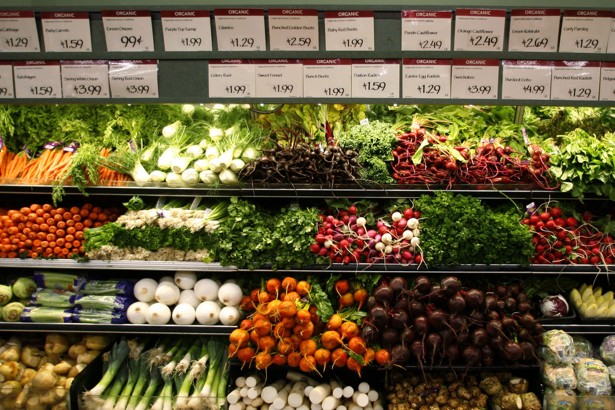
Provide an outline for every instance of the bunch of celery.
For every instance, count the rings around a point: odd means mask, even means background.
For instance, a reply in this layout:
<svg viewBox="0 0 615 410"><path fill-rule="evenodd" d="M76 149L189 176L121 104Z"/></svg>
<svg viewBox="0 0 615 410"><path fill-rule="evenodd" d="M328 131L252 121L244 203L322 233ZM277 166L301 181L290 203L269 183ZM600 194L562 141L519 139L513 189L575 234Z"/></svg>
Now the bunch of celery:
<svg viewBox="0 0 615 410"><path fill-rule="evenodd" d="M155 410L221 408L225 402L228 373L226 345L220 340L197 338L182 338L178 340L168 339L140 354L128 354L128 346L124 340L117 343L112 350L107 367L99 383L83 395L83 409L134 410L154 409Z"/></svg>

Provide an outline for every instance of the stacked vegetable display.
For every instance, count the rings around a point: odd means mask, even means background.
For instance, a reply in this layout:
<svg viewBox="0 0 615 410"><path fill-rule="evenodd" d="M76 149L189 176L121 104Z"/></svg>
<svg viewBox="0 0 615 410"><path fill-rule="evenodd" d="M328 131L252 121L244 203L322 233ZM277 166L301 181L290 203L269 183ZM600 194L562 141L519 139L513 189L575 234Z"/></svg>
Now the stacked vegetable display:
<svg viewBox="0 0 615 410"><path fill-rule="evenodd" d="M202 325L234 325L240 320L241 314L239 306L243 298L242 288L232 280L228 280L224 283L210 278L198 278L196 273L191 271L176 271L173 277L168 276L157 280L150 278L141 278L134 286L134 296L138 300L128 307L127 316L129 322L135 324L163 325L172 322L179 325L190 325L196 322Z"/></svg>
<svg viewBox="0 0 615 410"><path fill-rule="evenodd" d="M57 334L49 334L45 338L35 337L18 337L14 336L7 340L2 340L0 347L0 375L2 379L0 386L0 408L8 410L30 409L51 410L68 410L68 393L74 378L105 349L110 342L108 338L100 336L89 335L78 338Z"/></svg>
<svg viewBox="0 0 615 410"><path fill-rule="evenodd" d="M228 410L261 409L266 408L276 410L285 408L302 409L318 406L324 410L333 410L343 408L351 410L369 409L384 410L384 402L379 392L367 382L364 381L355 385L345 384L337 380L319 381L293 371L288 371L284 378L279 378L272 382L264 378L259 374L250 375L246 377L240 376L235 379L235 387L227 394Z"/></svg>
<svg viewBox="0 0 615 410"><path fill-rule="evenodd" d="M321 220L315 240L311 247L313 253L328 259L332 263L354 264L361 263L393 263L406 265L422 263L422 255L420 245L420 235L419 220L421 212L411 207L406 207L399 211L383 214L379 217L374 217L369 208L367 212L358 209L354 204L345 209L341 209L326 215L320 214Z"/></svg>
<svg viewBox="0 0 615 410"><path fill-rule="evenodd" d="M443 277L438 283L433 283L427 276L418 276L410 284L403 276L382 280L368 301L368 315L363 321L362 336L369 345L377 344L390 351L390 362L395 365L418 364L421 368L425 366L462 364L466 366L505 364L536 363L535 351L542 341L542 327L530 313L531 305L520 284L500 285L485 291L475 288L464 288L459 280L452 276Z"/></svg>
<svg viewBox="0 0 615 410"><path fill-rule="evenodd" d="M544 394L547 409L612 408L614 398L610 397L615 379L615 354L615 336L611 335L604 338L596 350L591 341L582 336L572 336L560 330L551 330L545 333L544 345L539 351L543 364L541 375L547 388Z"/></svg>
<svg viewBox="0 0 615 410"><path fill-rule="evenodd" d="M37 289L37 285L31 277L17 277L12 283L5 285L0 285L0 301L2 320L8 322L18 322L25 307L30 301L31 296Z"/></svg>
<svg viewBox="0 0 615 410"><path fill-rule="evenodd" d="M119 211L114 208L102 208L88 203L81 206L63 207L55 207L49 204L33 204L19 209L3 210L0 214L0 257L7 258L69 258L85 255L85 249L83 245L84 232L91 228L99 227L117 219Z"/></svg>
<svg viewBox="0 0 615 410"><path fill-rule="evenodd" d="M84 409L187 409L222 408L225 399L229 369L226 360L226 346L213 338L199 338L183 337L181 338L167 338L157 343L141 339L130 340L122 339L113 345L106 368L98 376L100 380L83 394L80 407Z"/></svg>
<svg viewBox="0 0 615 410"><path fill-rule="evenodd" d="M565 210L562 205L555 203L544 203L537 206L532 203L527 208L523 223L529 227L533 234L533 243L535 247L536 253L532 261L537 264L579 264L610 265L615 262L615 241L611 235L602 231L596 226L592 224L594 218L591 212L585 211L581 217L573 215Z"/></svg>

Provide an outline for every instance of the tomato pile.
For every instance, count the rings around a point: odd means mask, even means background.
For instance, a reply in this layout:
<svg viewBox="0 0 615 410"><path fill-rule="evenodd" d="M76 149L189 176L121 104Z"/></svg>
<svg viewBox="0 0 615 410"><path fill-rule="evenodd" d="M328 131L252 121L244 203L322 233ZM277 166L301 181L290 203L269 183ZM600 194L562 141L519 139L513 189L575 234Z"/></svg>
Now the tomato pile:
<svg viewBox="0 0 615 410"><path fill-rule="evenodd" d="M523 224L528 225L533 232L533 241L536 251L532 264L575 264L612 265L615 260L615 249L613 237L601 231L590 223L593 215L587 211L579 218L566 214L561 207L544 204L537 208L530 208L523 220Z"/></svg>
<svg viewBox="0 0 615 410"><path fill-rule="evenodd" d="M321 223L315 238L315 243L311 245L311 251L315 254L329 259L331 263L341 263L345 264L358 263L395 263L405 265L422 263L422 254L420 250L420 232L419 225L420 211L408 207L400 211L395 211L378 218L374 218L370 215L361 215L356 206L352 205L346 209L331 211L328 215L320 214Z"/></svg>

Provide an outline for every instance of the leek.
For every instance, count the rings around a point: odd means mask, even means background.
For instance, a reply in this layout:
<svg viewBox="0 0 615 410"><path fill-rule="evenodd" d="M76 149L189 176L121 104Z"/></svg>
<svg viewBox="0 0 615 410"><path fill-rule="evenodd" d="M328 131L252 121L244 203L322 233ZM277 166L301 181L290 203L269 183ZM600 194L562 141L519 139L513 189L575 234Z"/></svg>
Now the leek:
<svg viewBox="0 0 615 410"><path fill-rule="evenodd" d="M115 378L114 377L109 389L105 389L105 398L104 403L101 408L103 410L113 410L123 388L126 383L128 376L128 371L127 366L125 362L120 365Z"/></svg>
<svg viewBox="0 0 615 410"><path fill-rule="evenodd" d="M114 345L111 351L107 369L102 378L94 388L85 393L85 396L100 396L112 382L124 363L128 356L129 348L126 339L123 339Z"/></svg>
<svg viewBox="0 0 615 410"><path fill-rule="evenodd" d="M209 398L213 392L216 392L217 384L219 377L219 369L220 365L223 360L224 349L221 343L210 339L207 346L210 359L210 362L205 383L201 391L201 397L205 399Z"/></svg>
<svg viewBox="0 0 615 410"><path fill-rule="evenodd" d="M140 376L140 367L141 363L134 361L128 361L128 366L127 372L128 374L127 379L122 388L117 401L115 402L114 410L123 410L125 409L130 398L133 393L136 382Z"/></svg>
<svg viewBox="0 0 615 410"><path fill-rule="evenodd" d="M142 398L137 397L138 403L134 409L137 410L144 410L148 409L153 397L158 391L159 386L162 379L159 372L157 368L153 368L150 372L150 378L148 386ZM134 405L134 403L132 399L129 403L129 407L132 401Z"/></svg>
<svg viewBox="0 0 615 410"><path fill-rule="evenodd" d="M195 342L191 351L191 356L199 355L199 359L192 362L190 369L181 382L176 399L176 409L180 410L184 409L188 409L189 397L194 381L199 379L202 375L205 369L205 366L208 359L207 348L206 344L202 341Z"/></svg>
<svg viewBox="0 0 615 410"><path fill-rule="evenodd" d="M148 370L147 360L139 360L138 369L138 374L135 385L132 390L131 395L125 408L127 410L135 410L136 406L138 405L141 394L144 391L146 384L150 383L153 378L151 374L153 372L158 373L158 370L155 368L149 371Z"/></svg>

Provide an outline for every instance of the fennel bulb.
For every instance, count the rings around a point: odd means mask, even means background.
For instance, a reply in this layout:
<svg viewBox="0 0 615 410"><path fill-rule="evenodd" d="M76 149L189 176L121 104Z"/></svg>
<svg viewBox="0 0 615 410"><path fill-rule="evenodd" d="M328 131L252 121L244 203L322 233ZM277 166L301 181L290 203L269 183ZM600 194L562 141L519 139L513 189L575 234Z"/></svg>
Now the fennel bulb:
<svg viewBox="0 0 615 410"><path fill-rule="evenodd" d="M235 184L239 183L237 176L234 172L229 169L225 169L220 172L218 176L222 184Z"/></svg>
<svg viewBox="0 0 615 410"><path fill-rule="evenodd" d="M175 173L181 173L185 170L187 169L190 164L191 160L191 158L187 157L175 157L171 163L171 170Z"/></svg>
<svg viewBox="0 0 615 410"><path fill-rule="evenodd" d="M199 173L199 178L203 183L208 184L214 184L219 181L218 175L211 170L205 170Z"/></svg>
<svg viewBox="0 0 615 410"><path fill-rule="evenodd" d="M184 182L185 183L191 185L195 184L199 182L199 175L198 171L193 168L188 168L182 172L181 177Z"/></svg>
<svg viewBox="0 0 615 410"><path fill-rule="evenodd" d="M196 161L195 161L193 165L194 169L199 172L209 169L209 161L206 159L200 159Z"/></svg>
<svg viewBox="0 0 615 410"><path fill-rule="evenodd" d="M175 147L168 147L161 155L158 160L157 165L160 170L166 171L170 169L172 164L172 161L178 156L180 152L179 148Z"/></svg>
<svg viewBox="0 0 615 410"><path fill-rule="evenodd" d="M150 175L147 171L141 164L141 163L137 161L133 169L130 173L130 174L133 179L137 184L138 185L143 185L149 182L150 182Z"/></svg>
<svg viewBox="0 0 615 410"><path fill-rule="evenodd" d="M176 135L179 130L181 125L181 120L180 122L179 120L162 128L162 135L166 138L170 138Z"/></svg>

